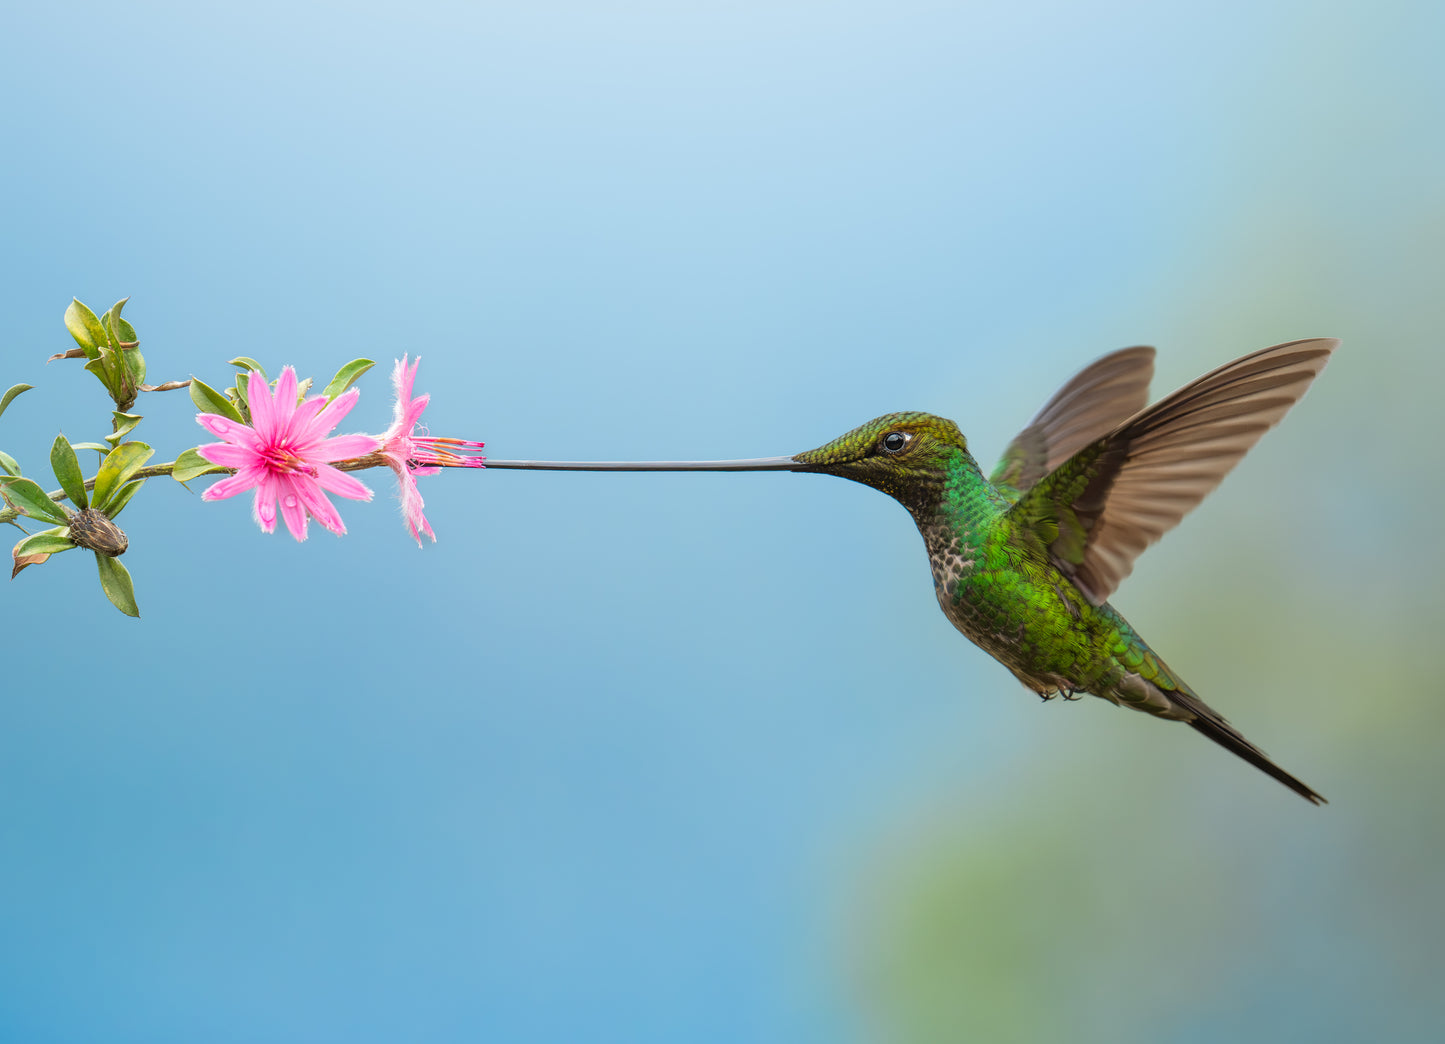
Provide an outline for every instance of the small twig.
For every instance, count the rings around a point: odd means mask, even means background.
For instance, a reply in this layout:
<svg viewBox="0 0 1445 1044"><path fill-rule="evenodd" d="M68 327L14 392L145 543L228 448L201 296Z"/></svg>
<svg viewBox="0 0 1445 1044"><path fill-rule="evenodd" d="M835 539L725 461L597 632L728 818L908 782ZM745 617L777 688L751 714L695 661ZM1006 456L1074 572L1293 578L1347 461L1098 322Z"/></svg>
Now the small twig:
<svg viewBox="0 0 1445 1044"><path fill-rule="evenodd" d="M189 387L192 381L188 379L183 381L169 381L155 386L143 384L138 386L138 390L144 392L155 392L175 390Z"/></svg>
<svg viewBox="0 0 1445 1044"><path fill-rule="evenodd" d="M363 456L336 461L330 465L342 471L349 471L362 470L375 467L389 466L387 459L379 452L374 452Z"/></svg>

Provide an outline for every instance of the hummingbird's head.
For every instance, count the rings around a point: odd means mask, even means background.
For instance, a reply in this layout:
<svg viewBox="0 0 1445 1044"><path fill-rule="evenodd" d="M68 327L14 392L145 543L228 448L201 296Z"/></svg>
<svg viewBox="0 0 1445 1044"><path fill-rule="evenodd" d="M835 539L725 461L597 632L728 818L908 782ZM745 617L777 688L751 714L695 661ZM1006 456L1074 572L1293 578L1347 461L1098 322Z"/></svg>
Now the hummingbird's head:
<svg viewBox="0 0 1445 1044"><path fill-rule="evenodd" d="M792 459L813 470L852 479L887 493L912 510L935 500L947 474L947 466L967 453L966 441L954 421L923 412L903 412L884 415L860 426L821 447L797 454Z"/></svg>

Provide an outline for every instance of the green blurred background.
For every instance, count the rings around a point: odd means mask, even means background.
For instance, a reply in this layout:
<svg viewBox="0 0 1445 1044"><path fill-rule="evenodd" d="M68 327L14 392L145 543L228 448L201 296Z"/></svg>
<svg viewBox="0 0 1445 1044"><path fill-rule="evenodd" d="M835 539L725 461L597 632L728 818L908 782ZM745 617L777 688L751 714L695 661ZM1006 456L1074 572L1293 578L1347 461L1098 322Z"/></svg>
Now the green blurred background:
<svg viewBox="0 0 1445 1044"><path fill-rule="evenodd" d="M1440 349L1445 245L1445 7L1432 3L603 3L19 7L3 36L4 379L37 385L0 420L0 444L38 474L55 430L95 439L107 414L88 375L42 359L69 346L59 319L72 293L99 310L126 293L155 377L223 378L222 360L243 353L324 377L348 357L420 354L433 432L487 440L497 457L730 457L799 452L886 410L925 408L957 419L986 464L1056 387L1093 356L1132 343L1160 346L1156 396L1243 352L1293 338L1336 335L1345 345L1302 404L1181 527L1144 556L1113 602L1202 695L1332 804L1317 810L1188 731L1090 701L1041 705L941 618L918 537L895 504L851 483L797 476L444 475L423 487L441 542L417 554L387 503L345 506L346 540L262 538L241 504L207 505L158 480L127 511L141 622L120 619L73 555L21 576L0 600L8 646L0 751L0 1038L19 1041L366 1040L888 1041L1438 1041L1445 1032L1441 702L1429 656L1441 629ZM145 401L145 433L165 456L200 439L184 401ZM354 420L372 432L386 425L389 390L372 374Z"/></svg>

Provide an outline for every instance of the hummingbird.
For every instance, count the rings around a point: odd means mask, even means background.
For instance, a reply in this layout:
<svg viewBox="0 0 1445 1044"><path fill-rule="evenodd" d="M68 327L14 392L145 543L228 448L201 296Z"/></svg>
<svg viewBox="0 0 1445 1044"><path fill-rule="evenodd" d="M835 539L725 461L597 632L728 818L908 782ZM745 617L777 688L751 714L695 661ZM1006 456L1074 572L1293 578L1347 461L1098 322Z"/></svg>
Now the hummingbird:
<svg viewBox="0 0 1445 1044"><path fill-rule="evenodd" d="M925 412L889 412L819 447L787 457L708 461L589 462L488 460L487 467L539 470L728 471L782 470L828 474L862 483L893 497L910 513L924 541L939 607L954 626L1044 700L1094 695L1118 705L1188 725L1316 805L1326 802L1320 794L1273 762L1190 687L1107 601L1133 568L1134 560L1213 490L1265 431L1279 422L1325 366L1339 341L1320 337L1280 344L1237 358L1148 406L1155 351L1148 347L1127 348L1105 355L1080 371L1053 396L1009 445L997 466L986 477L955 422Z"/></svg>

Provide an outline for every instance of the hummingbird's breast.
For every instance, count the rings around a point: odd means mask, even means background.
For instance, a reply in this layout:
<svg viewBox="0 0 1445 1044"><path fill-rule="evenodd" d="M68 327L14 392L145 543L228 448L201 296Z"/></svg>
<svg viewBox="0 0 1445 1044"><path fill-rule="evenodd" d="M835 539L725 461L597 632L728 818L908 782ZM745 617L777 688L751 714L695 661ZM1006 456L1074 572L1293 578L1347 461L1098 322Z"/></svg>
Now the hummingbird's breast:
<svg viewBox="0 0 1445 1044"><path fill-rule="evenodd" d="M947 523L919 524L930 559L937 599L943 612L958 630L1008 668L1029 690L1042 693L1063 690L1089 691L1106 665L1092 648L1090 618L1092 608L1061 574L1014 545L998 532L964 529Z"/></svg>

